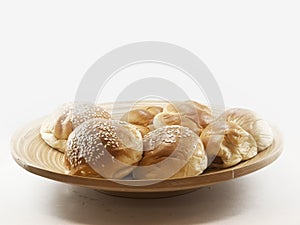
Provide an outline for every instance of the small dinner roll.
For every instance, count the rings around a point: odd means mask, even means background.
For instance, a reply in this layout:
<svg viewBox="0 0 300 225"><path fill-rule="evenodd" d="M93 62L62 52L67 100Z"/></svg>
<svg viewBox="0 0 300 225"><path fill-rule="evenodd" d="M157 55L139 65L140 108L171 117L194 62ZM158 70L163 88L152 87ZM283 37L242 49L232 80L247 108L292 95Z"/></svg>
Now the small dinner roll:
<svg viewBox="0 0 300 225"><path fill-rule="evenodd" d="M209 124L202 132L200 137L203 142L206 151L208 155L209 161L215 160L211 166L211 167L215 167L224 168L233 166L237 164L242 161L247 160L253 157L257 154L257 145L255 140L251 134L250 134L238 125L232 122L227 122L220 120L214 122Z"/></svg>
<svg viewBox="0 0 300 225"><path fill-rule="evenodd" d="M272 129L268 123L253 111L247 109L237 108L233 108L228 110L222 115L225 120L229 122L233 122L240 126L241 127L246 131L252 135L257 143L258 151L261 151L265 149L270 146L273 142L273 134Z"/></svg>
<svg viewBox="0 0 300 225"><path fill-rule="evenodd" d="M40 131L41 136L44 141L50 146L64 153L66 147L66 143L69 135L76 127L87 120L94 118L100 118L109 119L111 118L110 114L101 107L97 105L90 103L82 103L77 102L73 103L68 103L63 105L59 107L49 116L44 120L41 126Z"/></svg>
<svg viewBox="0 0 300 225"><path fill-rule="evenodd" d="M143 140L144 146L144 155L137 168L132 172L135 179L157 179L180 178L200 175L207 167L207 157L202 143L199 137L193 132L189 128L175 125L173 126L166 126L152 131L145 136Z"/></svg>
<svg viewBox="0 0 300 225"><path fill-rule="evenodd" d="M74 175L98 177L102 177L110 179L120 179L130 174L133 169L133 165L136 165L142 157L143 151L143 146L142 137L139 131L132 125L123 121L99 119L90 119L79 126L71 133L68 139L65 156L65 160L68 171L69 174Z"/></svg>

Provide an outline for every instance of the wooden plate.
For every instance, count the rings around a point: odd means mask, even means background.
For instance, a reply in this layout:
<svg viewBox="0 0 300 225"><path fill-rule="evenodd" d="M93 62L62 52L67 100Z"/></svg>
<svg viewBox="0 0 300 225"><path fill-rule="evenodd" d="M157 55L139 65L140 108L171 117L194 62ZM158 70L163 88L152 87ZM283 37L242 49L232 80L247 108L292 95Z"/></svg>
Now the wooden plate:
<svg viewBox="0 0 300 225"><path fill-rule="evenodd" d="M19 165L28 171L35 174L58 181L95 189L108 194L126 197L141 198L153 198L174 196L192 191L202 187L233 179L246 175L262 168L268 165L277 159L283 150L283 145L281 136L277 129L273 128L274 134L274 142L270 147L253 158L230 168L218 170L207 170L200 176L177 179L171 179L162 181L151 185L147 185L148 181L144 180L130 180L122 181L122 184L114 181L101 178L94 178L66 175L63 163L63 154L53 149L43 142L39 134L39 130L43 119L39 119L20 129L12 138L12 156ZM130 102L123 102L113 106L111 103L103 104L106 109L113 112L114 117L117 118L129 109ZM139 107L145 105L163 105L166 103L153 101L151 102L140 102L134 106Z"/></svg>

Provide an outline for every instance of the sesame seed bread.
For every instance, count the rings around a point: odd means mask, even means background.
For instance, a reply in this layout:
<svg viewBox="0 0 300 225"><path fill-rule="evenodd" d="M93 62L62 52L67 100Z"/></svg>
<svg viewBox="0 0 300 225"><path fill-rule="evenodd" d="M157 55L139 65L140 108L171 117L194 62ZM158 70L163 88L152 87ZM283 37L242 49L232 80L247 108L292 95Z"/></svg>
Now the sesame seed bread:
<svg viewBox="0 0 300 225"><path fill-rule="evenodd" d="M144 155L137 168L132 172L135 179L156 179L179 178L199 175L207 168L207 157L202 143L198 135L186 127L174 125L175 126L166 126L152 131L145 136L143 140L144 146Z"/></svg>
<svg viewBox="0 0 300 225"><path fill-rule="evenodd" d="M65 154L65 160L68 171L69 174L74 175L98 177L102 177L110 179L119 179L124 177L131 173L133 169L133 165L136 165L142 157L143 151L143 146L142 137L139 131L132 125L124 121L100 119L91 119L83 123L74 130L70 135L67 142L67 146Z"/></svg>
<svg viewBox="0 0 300 225"><path fill-rule="evenodd" d="M66 143L69 135L75 128L85 121L92 118L101 118L110 119L111 117L109 113L99 106L89 103L67 103L57 108L50 116L49 116L44 120L41 126L40 131L41 136L44 141L50 146L64 153L66 147Z"/></svg>

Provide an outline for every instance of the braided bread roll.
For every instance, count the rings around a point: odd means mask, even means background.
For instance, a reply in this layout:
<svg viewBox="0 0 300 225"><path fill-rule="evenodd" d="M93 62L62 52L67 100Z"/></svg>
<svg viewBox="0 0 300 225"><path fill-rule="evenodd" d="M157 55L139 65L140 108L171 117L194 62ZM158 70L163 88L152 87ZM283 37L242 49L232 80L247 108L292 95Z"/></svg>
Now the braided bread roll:
<svg viewBox="0 0 300 225"><path fill-rule="evenodd" d="M261 151L269 147L273 142L273 135L272 130L268 123L251 110L238 108L228 110L215 121L209 124L202 132L200 137L203 142L210 161L214 159L213 163L210 167L219 167L224 168L233 166L242 161L248 160L256 155Z"/></svg>
<svg viewBox="0 0 300 225"><path fill-rule="evenodd" d="M179 125L187 127L194 131L198 135L200 135L202 131L209 123L213 121L212 111L206 106L201 104L194 101L188 101L182 102L170 103L164 108L163 112L156 115L153 120L153 124L156 129L164 126L171 125Z"/></svg>
<svg viewBox="0 0 300 225"><path fill-rule="evenodd" d="M180 178L199 175L207 168L207 157L202 143L199 137L192 131L189 128L175 125L173 126L166 126L152 131L145 136L143 140L144 146L144 155L137 168L133 172L133 176L137 179L157 179Z"/></svg>
<svg viewBox="0 0 300 225"><path fill-rule="evenodd" d="M152 124L154 116L159 113L162 112L163 108L158 106L146 106L144 107L139 109L135 109L128 112L123 115L121 119L123 121L125 121L132 124L141 132L142 136L144 136L152 130L153 130L153 128Z"/></svg>

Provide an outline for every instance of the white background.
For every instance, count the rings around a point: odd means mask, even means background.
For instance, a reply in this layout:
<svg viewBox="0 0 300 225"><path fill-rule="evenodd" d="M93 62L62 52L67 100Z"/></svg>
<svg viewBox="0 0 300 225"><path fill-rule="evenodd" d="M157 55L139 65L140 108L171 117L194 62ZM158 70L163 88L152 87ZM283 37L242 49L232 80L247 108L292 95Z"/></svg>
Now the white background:
<svg viewBox="0 0 300 225"><path fill-rule="evenodd" d="M300 48L300 6L298 1L267 1L263 0L239 1L176 1L172 0L158 1L73 1L12 1L0 1L0 89L1 103L0 144L1 148L0 155L1 182L0 187L0 224L198 224L300 224L299 143L299 102ZM10 157L10 139L14 131L22 125L50 112L59 104L73 99L78 85L83 75L92 63L108 51L125 44L145 40L164 41L179 45L197 54L208 66L220 85L226 105L252 108L279 127L285 138L285 146L283 155L274 163L260 171L234 181L227 182L203 189L188 195L167 199L145 200L125 199L107 196L88 190L48 180L29 173L20 168ZM117 82L112 90L115 95L122 87L122 82Z"/></svg>

